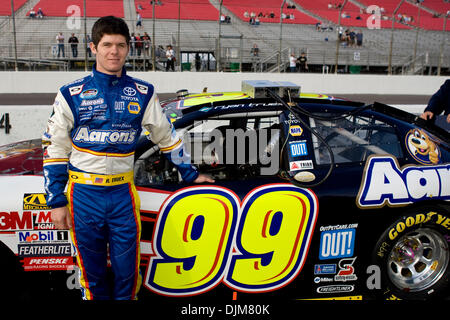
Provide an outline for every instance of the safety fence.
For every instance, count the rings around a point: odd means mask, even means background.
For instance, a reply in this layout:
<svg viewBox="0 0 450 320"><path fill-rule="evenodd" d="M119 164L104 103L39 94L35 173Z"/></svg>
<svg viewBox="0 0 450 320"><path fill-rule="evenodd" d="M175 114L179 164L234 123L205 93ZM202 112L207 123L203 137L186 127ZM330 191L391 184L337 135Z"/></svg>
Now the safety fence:
<svg viewBox="0 0 450 320"><path fill-rule="evenodd" d="M166 71L166 46L173 45L177 56L176 71L283 72L346 73L369 73L443 75L448 74L450 69L450 43L446 26L447 17L441 17L443 27L442 31L417 28L402 29L392 28L349 27L329 22L320 25L288 24L281 19L279 23L263 23L252 25L235 17L220 6L218 11L231 15L231 20L225 21L144 18L139 25L133 6L123 6L125 19L132 33L138 38L132 42L127 66L134 71ZM88 47L90 30L97 17L83 17L83 7L73 7L66 17L30 17L29 12L38 1L28 1L11 16L0 16L0 70L88 70L95 59ZM307 59L307 69L297 61L294 71L290 66L291 55L298 60L303 51ZM72 36L77 38L78 44L68 42ZM57 39L59 32L65 39L59 43ZM141 40L146 32L149 40ZM355 38L349 39L354 32ZM360 33L362 38L355 37Z"/></svg>

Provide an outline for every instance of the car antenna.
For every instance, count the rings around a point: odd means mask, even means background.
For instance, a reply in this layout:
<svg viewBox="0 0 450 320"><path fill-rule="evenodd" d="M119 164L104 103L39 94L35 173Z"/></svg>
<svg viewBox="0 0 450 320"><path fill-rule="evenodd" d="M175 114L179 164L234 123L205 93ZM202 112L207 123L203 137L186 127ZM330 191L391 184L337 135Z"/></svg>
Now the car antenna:
<svg viewBox="0 0 450 320"><path fill-rule="evenodd" d="M308 188L315 187L323 183L331 174L334 168L335 164L334 155L332 149L322 136L316 131L308 125L302 120L300 116L297 112L293 110L292 106L296 105L291 99L290 91L288 90L289 103L287 103L277 94L269 88L266 88L266 94L282 104L285 108L289 110L294 117L304 126L304 128L308 130L318 138L325 146L328 150L330 155L330 162L329 169L325 176L318 182L313 184L304 184L297 180L296 179L297 174L293 177L290 177L291 182L295 185L304 188ZM297 179L300 177L298 175Z"/></svg>

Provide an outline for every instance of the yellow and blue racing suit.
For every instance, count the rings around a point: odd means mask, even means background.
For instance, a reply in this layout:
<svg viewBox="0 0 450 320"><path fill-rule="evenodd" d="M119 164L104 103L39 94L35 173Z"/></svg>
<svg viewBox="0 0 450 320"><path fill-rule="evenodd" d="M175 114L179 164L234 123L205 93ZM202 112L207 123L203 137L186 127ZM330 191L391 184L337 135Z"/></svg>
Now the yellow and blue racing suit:
<svg viewBox="0 0 450 320"><path fill-rule="evenodd" d="M47 204L52 208L62 207L68 205L72 220L72 240L77 252L77 263L80 269L80 282L84 299L135 299L141 283L141 276L139 272L140 253L139 248L140 232L139 199L133 180L134 151L143 127L150 132L150 138L177 167L183 179L188 182L195 180L199 174L188 161L189 157L185 153L182 141L164 114L151 84L128 76L124 68L121 77L104 74L96 70L94 65L93 74L62 87L57 94L53 107L53 113L49 119L47 129L43 136L45 189L47 193ZM108 285L107 274L107 256L108 250L114 277L114 286Z"/></svg>

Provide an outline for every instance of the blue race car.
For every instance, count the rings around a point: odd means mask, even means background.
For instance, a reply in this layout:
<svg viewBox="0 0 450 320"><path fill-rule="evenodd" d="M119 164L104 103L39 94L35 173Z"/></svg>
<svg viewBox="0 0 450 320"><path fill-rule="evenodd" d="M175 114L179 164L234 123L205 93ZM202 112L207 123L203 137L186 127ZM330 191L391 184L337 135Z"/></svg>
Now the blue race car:
<svg viewBox="0 0 450 320"><path fill-rule="evenodd" d="M369 105L326 96L303 95L296 84L246 81L233 99L217 99L218 95L190 97L188 104L185 97L162 104L165 114L184 138L192 163L215 179L215 184L195 185L183 183L178 173L146 135L141 136L135 160L135 181L141 200L141 269L143 281L139 296L140 301L210 303L278 301L285 302L307 299L418 299L444 298L448 296L450 220L450 156L449 133L411 114L377 102ZM74 251L66 231L54 230L45 204L42 171L36 170L21 174L0 176L0 188L5 200L0 203L0 253L9 264L3 271L16 276L22 268L27 276L19 280L11 276L11 292L29 290L29 282L41 277L42 284L53 286L48 296L56 297L58 292L77 293L73 262Z"/></svg>

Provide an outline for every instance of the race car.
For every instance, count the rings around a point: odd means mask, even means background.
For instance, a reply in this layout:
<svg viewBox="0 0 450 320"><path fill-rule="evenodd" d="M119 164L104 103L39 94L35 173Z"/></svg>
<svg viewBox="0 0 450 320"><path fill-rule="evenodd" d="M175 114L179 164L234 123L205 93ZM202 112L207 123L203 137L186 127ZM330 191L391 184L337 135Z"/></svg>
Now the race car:
<svg viewBox="0 0 450 320"><path fill-rule="evenodd" d="M284 302L317 299L436 299L448 297L450 220L450 156L449 133L411 114L377 102L369 105L328 96L303 95L296 84L265 81L244 81L241 92L189 95L161 103L167 117L184 139L192 164L215 179L215 184L186 184L177 171L145 134L141 135L135 157L134 177L141 201L141 269L143 280L139 300L209 303L220 301L243 302L279 301ZM73 259L76 253L66 230L54 230L45 201L42 167L37 164L42 154L35 140L1 148L0 169L0 249L2 274L8 274L9 294L35 294L33 287L42 296L58 297L77 294L76 270ZM6 162L12 156L21 163ZM36 165L26 166L27 161L35 161Z"/></svg>

